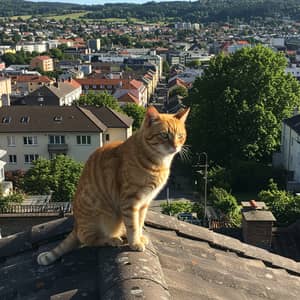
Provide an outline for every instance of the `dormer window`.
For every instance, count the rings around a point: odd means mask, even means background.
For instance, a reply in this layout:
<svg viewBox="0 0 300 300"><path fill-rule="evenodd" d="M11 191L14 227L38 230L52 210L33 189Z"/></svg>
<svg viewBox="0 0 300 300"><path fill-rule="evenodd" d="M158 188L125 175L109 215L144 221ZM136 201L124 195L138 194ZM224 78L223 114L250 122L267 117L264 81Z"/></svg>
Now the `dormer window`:
<svg viewBox="0 0 300 300"><path fill-rule="evenodd" d="M21 123L29 123L30 117L28 116L22 116L20 120Z"/></svg>
<svg viewBox="0 0 300 300"><path fill-rule="evenodd" d="M7 124L11 122L11 117L9 116L4 116L2 119L2 123Z"/></svg>
<svg viewBox="0 0 300 300"><path fill-rule="evenodd" d="M63 118L61 117L63 116L55 116L54 119L55 122L61 122Z"/></svg>

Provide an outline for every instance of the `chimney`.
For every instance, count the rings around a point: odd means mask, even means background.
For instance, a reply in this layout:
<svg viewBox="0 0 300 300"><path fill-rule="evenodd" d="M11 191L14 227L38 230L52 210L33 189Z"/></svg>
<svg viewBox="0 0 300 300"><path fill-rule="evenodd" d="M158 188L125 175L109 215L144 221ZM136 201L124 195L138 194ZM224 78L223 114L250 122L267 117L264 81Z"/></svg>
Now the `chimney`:
<svg viewBox="0 0 300 300"><path fill-rule="evenodd" d="M242 222L243 240L247 243L259 247L267 249L271 249L272 237L272 230L273 222L276 220L272 213L268 209L264 202L260 202L253 200L248 201L250 202L242 202Z"/></svg>

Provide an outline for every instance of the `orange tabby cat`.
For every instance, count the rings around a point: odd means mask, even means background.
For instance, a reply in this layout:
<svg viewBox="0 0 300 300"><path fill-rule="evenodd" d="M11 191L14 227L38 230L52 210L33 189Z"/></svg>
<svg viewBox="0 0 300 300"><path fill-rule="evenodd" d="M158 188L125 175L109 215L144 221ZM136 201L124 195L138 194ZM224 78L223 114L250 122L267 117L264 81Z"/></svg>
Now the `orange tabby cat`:
<svg viewBox="0 0 300 300"><path fill-rule="evenodd" d="M159 114L154 107L149 107L142 125L139 130L124 142L116 142L108 144L98 149L91 155L86 163L81 176L74 199L73 208L75 222L73 231L55 249L40 254L37 260L40 265L48 265L66 253L82 244L90 246L96 246L107 245L118 246L123 244L123 238L126 237L130 248L137 251L143 251L148 241L142 231L147 210L151 201L159 192L167 181L169 175L171 162L175 154L180 151L186 139L185 121L189 112L188 108L174 115L166 114Z"/></svg>

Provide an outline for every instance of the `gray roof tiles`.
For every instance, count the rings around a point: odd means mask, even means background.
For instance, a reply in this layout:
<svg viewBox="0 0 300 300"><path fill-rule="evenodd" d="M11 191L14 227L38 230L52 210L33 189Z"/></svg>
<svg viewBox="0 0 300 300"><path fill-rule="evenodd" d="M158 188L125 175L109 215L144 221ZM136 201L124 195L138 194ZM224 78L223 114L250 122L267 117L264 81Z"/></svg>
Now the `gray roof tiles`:
<svg viewBox="0 0 300 300"><path fill-rule="evenodd" d="M47 267L38 266L35 259L40 252L53 248L72 227L72 216L32 227L32 230L0 240L0 299L59 299L123 299L207 299L238 300L281 299L298 300L300 292L300 272L299 263L264 250L215 233L205 228L185 223L174 218L149 211L146 221L146 231L151 241L145 252L133 252L126 246L119 248L104 247L98 248L81 248L66 255L59 261Z"/></svg>

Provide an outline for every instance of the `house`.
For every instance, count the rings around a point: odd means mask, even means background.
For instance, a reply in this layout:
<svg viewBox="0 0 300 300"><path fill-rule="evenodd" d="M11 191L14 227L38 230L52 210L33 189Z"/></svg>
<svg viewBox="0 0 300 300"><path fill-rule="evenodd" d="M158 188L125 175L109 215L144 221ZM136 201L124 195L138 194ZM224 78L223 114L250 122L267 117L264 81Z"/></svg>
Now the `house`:
<svg viewBox="0 0 300 300"><path fill-rule="evenodd" d="M35 69L39 69L45 72L49 72L54 70L53 60L51 57L47 56L37 56L33 58L30 63L31 68Z"/></svg>
<svg viewBox="0 0 300 300"><path fill-rule="evenodd" d="M135 103L138 105L145 106L147 103L148 95L148 91L143 82L133 79L132 80L128 79L119 79L97 78L86 78L82 79L75 79L82 87L83 93L85 94L92 91L95 92L103 92L105 91L110 93L118 100L121 105L127 103Z"/></svg>
<svg viewBox="0 0 300 300"><path fill-rule="evenodd" d="M31 167L31 162L39 157L43 157L48 159L58 154L65 154L77 161L84 162L94 150L108 142L118 140L125 141L132 133L132 119L109 108L105 107L95 108L96 107L62 106L9 106L0 108L0 148L8 152L5 157L7 170L27 169Z"/></svg>
<svg viewBox="0 0 300 300"><path fill-rule="evenodd" d="M69 217L30 227L25 231L0 239L0 298L8 300L23 299L142 299L150 300L155 299L193 300L206 299L238 300L242 299L261 300L298 300L300 292L300 265L295 261L254 246L243 243L236 239L219 234L205 228L177 220L176 218L149 211L146 218L145 229L150 241L144 252L131 251L127 245L119 247L82 247L67 254L63 258L48 266L39 266L35 261L40 252L48 251L58 244L66 234L72 230L73 220Z"/></svg>
<svg viewBox="0 0 300 300"><path fill-rule="evenodd" d="M10 105L10 97L12 92L11 83L11 79L8 77L0 76L0 106L5 105Z"/></svg>
<svg viewBox="0 0 300 300"><path fill-rule="evenodd" d="M33 92L42 86L47 85L54 83L54 80L46 76L34 75L12 75L14 76L10 76L11 80L12 89L12 93L15 95L20 95L22 96L27 95Z"/></svg>
<svg viewBox="0 0 300 300"><path fill-rule="evenodd" d="M284 120L282 126L281 147L280 152L273 154L273 165L282 167L288 172L287 185L288 190L296 192L300 192L300 113L293 116Z"/></svg>
<svg viewBox="0 0 300 300"><path fill-rule="evenodd" d="M72 105L73 101L79 99L82 92L81 85L77 82L71 79L64 81L56 82L52 84L43 85L39 88L35 90L31 93L25 96L26 97L19 98L13 102L13 105L40 105L42 106L57 105L61 106L66 105Z"/></svg>

